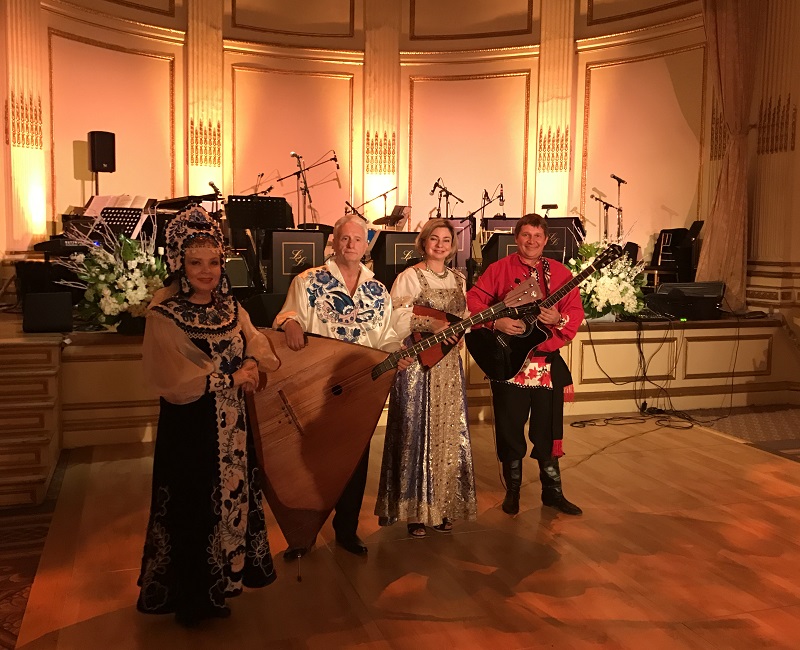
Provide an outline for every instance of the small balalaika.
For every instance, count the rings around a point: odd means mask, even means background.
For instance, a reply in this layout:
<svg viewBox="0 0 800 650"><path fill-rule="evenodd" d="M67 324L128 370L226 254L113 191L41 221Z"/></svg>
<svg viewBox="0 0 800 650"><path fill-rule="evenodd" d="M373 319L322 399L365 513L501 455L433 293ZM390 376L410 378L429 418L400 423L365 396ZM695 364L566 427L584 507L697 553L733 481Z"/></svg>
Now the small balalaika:
<svg viewBox="0 0 800 650"><path fill-rule="evenodd" d="M522 314L538 297L538 288L532 277L508 294L502 302L388 356L382 351L329 338L308 335L306 348L297 352L288 349L283 332L263 329L281 363L281 367L269 375L265 390L248 396L248 413L253 425L257 455L264 472L266 498L289 546L293 548L310 546L336 503L364 452L378 422L394 378L394 372L401 358L418 355L452 337L460 336L472 325L497 318L509 307Z"/></svg>
<svg viewBox="0 0 800 650"><path fill-rule="evenodd" d="M550 308L595 272L622 256L622 248L616 244L611 244L601 252L589 266L545 299L534 304L533 308L528 307L525 314L511 309L499 316L505 317L520 318L526 325L526 331L522 334L514 336L486 328L479 328L466 335L466 344L472 358L489 379L500 381L511 380L523 368L530 353L553 335L550 328L541 324L537 319L542 307Z"/></svg>

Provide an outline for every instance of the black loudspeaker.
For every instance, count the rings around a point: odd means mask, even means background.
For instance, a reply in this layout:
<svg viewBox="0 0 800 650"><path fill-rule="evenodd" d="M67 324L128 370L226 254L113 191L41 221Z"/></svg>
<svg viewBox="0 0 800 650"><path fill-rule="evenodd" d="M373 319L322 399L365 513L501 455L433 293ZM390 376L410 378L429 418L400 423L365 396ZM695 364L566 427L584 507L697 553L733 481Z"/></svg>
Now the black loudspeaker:
<svg viewBox="0 0 800 650"><path fill-rule="evenodd" d="M68 291L49 293L28 293L23 300L23 331L27 333L58 332L69 332L73 330L72 313L72 296Z"/></svg>
<svg viewBox="0 0 800 650"><path fill-rule="evenodd" d="M95 172L115 172L115 134L110 132L98 131L92 131L88 133L88 140L90 156L90 171Z"/></svg>
<svg viewBox="0 0 800 650"><path fill-rule="evenodd" d="M327 239L327 233L319 231L307 230L276 230L268 232L268 261L266 261L268 282L271 293L280 294L286 294L294 277L303 271L323 264L325 243Z"/></svg>
<svg viewBox="0 0 800 650"><path fill-rule="evenodd" d="M517 251L517 245L513 234L494 232L487 243L482 248L482 267L484 270L492 263Z"/></svg>
<svg viewBox="0 0 800 650"><path fill-rule="evenodd" d="M663 283L658 286L656 293L648 295L645 299L647 306L654 311L676 319L689 321L706 320L718 320L721 316L721 305L724 293L724 282L693 282L691 283Z"/></svg>
<svg viewBox="0 0 800 650"><path fill-rule="evenodd" d="M373 261L373 270L376 279L382 283L389 290L397 275L407 267L409 261L418 257L415 245L418 232L392 231L379 231L376 236L375 242L370 253Z"/></svg>
<svg viewBox="0 0 800 650"><path fill-rule="evenodd" d="M563 263L577 257L579 247L583 241L583 227L578 217L562 217L558 218L547 218L547 224L548 240L543 251L543 255Z"/></svg>
<svg viewBox="0 0 800 650"><path fill-rule="evenodd" d="M282 308L286 298L286 294L271 294L261 293L250 296L242 301L242 306L247 312L253 324L258 327L272 327L275 318Z"/></svg>
<svg viewBox="0 0 800 650"><path fill-rule="evenodd" d="M231 284L231 288L249 288L253 286L253 282L250 278L249 270L246 262L244 258L240 256L234 256L230 257L226 257L225 265L225 269Z"/></svg>

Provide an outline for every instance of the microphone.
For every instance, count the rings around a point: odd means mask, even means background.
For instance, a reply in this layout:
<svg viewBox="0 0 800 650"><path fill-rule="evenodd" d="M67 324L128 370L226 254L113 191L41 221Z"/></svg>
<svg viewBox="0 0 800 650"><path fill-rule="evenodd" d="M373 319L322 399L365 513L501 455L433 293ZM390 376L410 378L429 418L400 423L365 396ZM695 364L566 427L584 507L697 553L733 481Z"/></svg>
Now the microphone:
<svg viewBox="0 0 800 650"><path fill-rule="evenodd" d="M484 189L482 200L487 202L490 201L490 198L486 189Z"/></svg>
<svg viewBox="0 0 800 650"><path fill-rule="evenodd" d="M501 182L500 186L499 199L499 204L500 206L504 206L504 198L503 185Z"/></svg>
<svg viewBox="0 0 800 650"><path fill-rule="evenodd" d="M211 182L210 180L209 185L215 192L219 197L222 194L220 190L215 184L212 180Z"/></svg>
<svg viewBox="0 0 800 650"><path fill-rule="evenodd" d="M333 152L333 156L332 160L335 162L337 171L339 168L340 170L340 167L338 163L338 159L336 154L334 150ZM337 181L338 179L338 174L337 176ZM340 186L341 188L341 183Z"/></svg>
<svg viewBox="0 0 800 650"><path fill-rule="evenodd" d="M616 181L621 184L625 184L628 182L623 179L612 173L610 176L610 177Z"/></svg>
<svg viewBox="0 0 800 650"><path fill-rule="evenodd" d="M291 153L290 151L290 156L298 159L298 161L303 157L297 153L293 151Z"/></svg>
<svg viewBox="0 0 800 650"><path fill-rule="evenodd" d="M440 187L439 182L441 179L437 179L437 180L434 184L431 191L430 192L431 197L435 192L438 187Z"/></svg>

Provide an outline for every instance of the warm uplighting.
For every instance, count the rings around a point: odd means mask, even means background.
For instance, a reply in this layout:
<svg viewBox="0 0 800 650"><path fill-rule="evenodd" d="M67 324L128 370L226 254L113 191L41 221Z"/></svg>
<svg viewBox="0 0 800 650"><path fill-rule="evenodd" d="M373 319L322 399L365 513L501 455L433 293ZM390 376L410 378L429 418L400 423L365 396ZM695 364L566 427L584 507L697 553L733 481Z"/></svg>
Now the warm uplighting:
<svg viewBox="0 0 800 650"><path fill-rule="evenodd" d="M46 186L44 156L44 152L39 149L12 147L11 152L12 167L14 171L14 202L13 239L19 244L26 246L29 240L42 240L47 233L46 206Z"/></svg>

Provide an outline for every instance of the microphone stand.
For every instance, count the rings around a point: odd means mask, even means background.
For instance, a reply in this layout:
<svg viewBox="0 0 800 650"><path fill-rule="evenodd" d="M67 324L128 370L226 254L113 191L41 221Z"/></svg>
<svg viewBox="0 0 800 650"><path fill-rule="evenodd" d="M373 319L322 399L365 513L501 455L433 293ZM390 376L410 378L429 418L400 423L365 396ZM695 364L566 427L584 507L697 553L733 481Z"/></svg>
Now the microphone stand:
<svg viewBox="0 0 800 650"><path fill-rule="evenodd" d="M603 200L596 195L592 194L590 197L603 205L603 230L604 240L608 241L608 212L609 208L615 208L618 212L618 218L621 224L621 208L619 208L610 203Z"/></svg>
<svg viewBox="0 0 800 650"><path fill-rule="evenodd" d="M365 221L369 220L360 212L347 201L345 201L346 208L344 213L347 214L351 211Z"/></svg>
<svg viewBox="0 0 800 650"><path fill-rule="evenodd" d="M307 204L311 205L312 201L307 181L306 171L317 167L329 162L336 162L333 157L321 161L312 165L303 167L302 157L297 156L298 171L276 179L276 182L281 182L294 176L296 179L297 187L296 192L299 196L302 192L302 223L304 228L306 224L306 210ZM273 186L268 189L271 190ZM300 203L298 197L298 204Z"/></svg>
<svg viewBox="0 0 800 650"><path fill-rule="evenodd" d="M621 202L621 185L624 181L618 177L612 175L618 186L618 201L616 209L617 213L617 243L622 242L623 238L623 222Z"/></svg>
<svg viewBox="0 0 800 650"><path fill-rule="evenodd" d="M382 197L384 200L384 218L388 217L387 210L387 195L392 192L399 188L396 186L389 190L370 199L357 206L359 208L363 207ZM354 207L353 211L357 213L363 217Z"/></svg>
<svg viewBox="0 0 800 650"><path fill-rule="evenodd" d="M459 203L465 202L457 196L446 188L443 184L439 184L439 203L443 195L445 198L445 219L450 218L449 214L450 202L449 200L451 196ZM437 209L437 218L441 218L441 213L440 209Z"/></svg>

